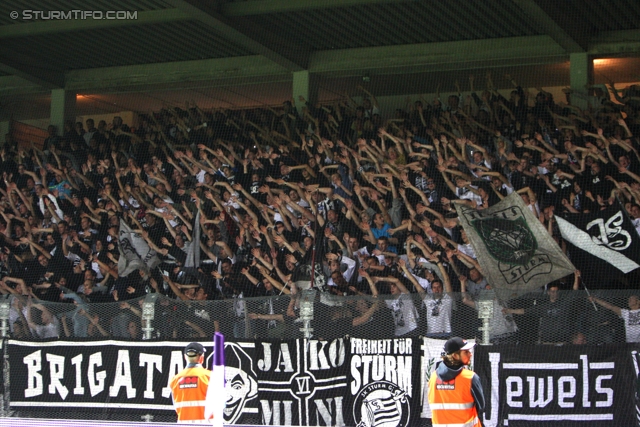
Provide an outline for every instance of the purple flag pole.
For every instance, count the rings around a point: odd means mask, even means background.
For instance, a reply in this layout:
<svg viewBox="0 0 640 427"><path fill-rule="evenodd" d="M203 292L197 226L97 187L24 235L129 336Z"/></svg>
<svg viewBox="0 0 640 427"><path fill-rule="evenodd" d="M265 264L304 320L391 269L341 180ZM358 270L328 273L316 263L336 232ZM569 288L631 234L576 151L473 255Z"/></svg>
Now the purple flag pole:
<svg viewBox="0 0 640 427"><path fill-rule="evenodd" d="M224 335L217 331L214 335L214 367L219 366L225 367L224 344L225 340L224 339Z"/></svg>
<svg viewBox="0 0 640 427"><path fill-rule="evenodd" d="M214 344L213 364L205 402L205 419L213 425L217 427L222 427L224 420L224 409L226 404L225 377L224 337L221 333L216 332L213 338Z"/></svg>

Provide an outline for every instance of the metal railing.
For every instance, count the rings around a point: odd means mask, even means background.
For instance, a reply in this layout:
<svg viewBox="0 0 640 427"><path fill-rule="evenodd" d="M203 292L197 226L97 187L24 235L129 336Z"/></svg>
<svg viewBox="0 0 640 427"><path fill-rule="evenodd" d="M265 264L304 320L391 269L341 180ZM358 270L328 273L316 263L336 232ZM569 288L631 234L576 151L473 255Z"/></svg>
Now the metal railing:
<svg viewBox="0 0 640 427"><path fill-rule="evenodd" d="M416 293L399 296L381 295L377 299L370 296L337 296L330 293L311 290L301 292L295 296L283 295L259 298L238 298L216 301L180 301L152 293L141 298L112 304L44 303L31 307L31 324L26 319L26 302L15 297L0 300L0 335L25 340L35 340L48 338L137 339L209 339L216 330L236 339L270 338L279 339L309 338L330 339L346 335L367 337L424 336L442 338L452 335L476 339L481 343L506 342L530 344L551 342L606 343L625 342L627 331L624 322L616 313L617 309L627 309L632 290L592 291L593 303L585 291L560 291L557 297L542 292L529 294L511 301L499 301L491 291L482 291L475 299L459 294L429 295L422 301Z"/></svg>

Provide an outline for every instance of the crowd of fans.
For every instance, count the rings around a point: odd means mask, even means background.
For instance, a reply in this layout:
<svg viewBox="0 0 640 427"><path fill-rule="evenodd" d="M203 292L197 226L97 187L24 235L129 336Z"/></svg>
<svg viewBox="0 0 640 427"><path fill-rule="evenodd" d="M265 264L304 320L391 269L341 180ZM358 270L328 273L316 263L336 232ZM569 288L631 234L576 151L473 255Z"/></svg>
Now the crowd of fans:
<svg viewBox="0 0 640 427"><path fill-rule="evenodd" d="M302 100L284 102L281 108L203 111L194 104L142 116L135 130L117 117L109 124L68 122L60 136L52 125L43 146L18 149L9 138L2 149L0 291L11 299L10 332L20 338L95 337L141 338L141 303L146 294L160 294L155 312L155 333L164 338L209 338L215 329L234 337L288 337L299 334L301 298L311 280L318 291L315 296L314 336L477 336L476 302L490 287L457 218L456 207L465 204L483 210L516 191L566 252L553 215L563 212L590 212L620 200L640 231L640 88L590 87L585 110L570 104L578 96L566 90L566 104L542 90L532 95L507 76L514 88L508 100L496 91L489 75L482 93L475 93L473 76L469 94L409 102L391 117L382 117L375 97L364 89L361 105L348 97L327 105ZM511 301L495 300L490 336L493 342L611 342L627 327L627 340L640 340L626 325L617 324L616 313L627 321L640 317L640 302L631 296L628 311L602 293L588 300L580 291L558 296L558 290L579 289L580 273L547 285L546 293ZM123 277L119 233L123 221L157 253L158 260ZM613 286L627 289L637 288L638 276L632 273ZM609 309L596 311L590 307L596 302ZM304 103L301 115L294 103Z"/></svg>

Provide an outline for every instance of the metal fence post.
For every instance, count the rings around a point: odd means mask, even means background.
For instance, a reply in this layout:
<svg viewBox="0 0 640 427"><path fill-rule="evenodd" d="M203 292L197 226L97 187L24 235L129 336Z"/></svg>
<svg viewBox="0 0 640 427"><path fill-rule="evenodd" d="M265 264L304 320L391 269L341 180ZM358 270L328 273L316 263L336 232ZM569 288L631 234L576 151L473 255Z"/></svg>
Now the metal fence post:
<svg viewBox="0 0 640 427"><path fill-rule="evenodd" d="M153 325L153 320L155 316L155 303L157 296L154 292L146 296L145 300L142 305L142 323L143 339L148 340L152 339L152 334L154 330Z"/></svg>
<svg viewBox="0 0 640 427"><path fill-rule="evenodd" d="M308 289L301 292L302 296L300 302L300 318L304 326L299 330L304 333L304 337L307 339L311 339L313 334L312 334L314 329L311 327L311 323L314 319L314 307L315 301L316 291L312 289Z"/></svg>
<svg viewBox="0 0 640 427"><path fill-rule="evenodd" d="M10 310L10 302L7 300L2 300L0 303L0 333L2 338L8 337L10 330L8 323Z"/></svg>
<svg viewBox="0 0 640 427"><path fill-rule="evenodd" d="M484 345L490 345L490 320L493 316L493 307L494 303L493 299L482 299L482 298L477 301L478 313L478 318L482 320L483 324L481 328L478 328L483 332L482 343Z"/></svg>
<svg viewBox="0 0 640 427"><path fill-rule="evenodd" d="M10 335L9 318L11 303L7 298L0 301L0 334L1 336L0 340L1 344L0 347L2 367L2 376L0 380L4 382L4 393L1 397L0 406L0 417L8 417L9 400L9 366L8 355L6 348L7 339Z"/></svg>

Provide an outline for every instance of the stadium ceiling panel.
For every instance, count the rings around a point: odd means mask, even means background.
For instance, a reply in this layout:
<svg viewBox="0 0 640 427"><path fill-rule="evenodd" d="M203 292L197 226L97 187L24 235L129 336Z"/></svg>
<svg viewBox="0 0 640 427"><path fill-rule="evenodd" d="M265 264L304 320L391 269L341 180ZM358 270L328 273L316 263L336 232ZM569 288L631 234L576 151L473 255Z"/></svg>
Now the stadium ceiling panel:
<svg viewBox="0 0 640 427"><path fill-rule="evenodd" d="M587 53L599 57L640 56L640 3L636 0L493 0L489 3L464 0L200 0L142 0L134 2L118 0L5 0L0 3L0 97L64 88L90 93L131 93L137 91L164 93L172 88L238 86L273 83L279 85L297 72L307 70L326 80L369 74L380 76L408 73L415 75L460 70L536 66L536 73L557 75L556 69L548 68L568 61L570 53ZM395 88L391 79L384 79L392 84L384 92L402 94L408 89L401 81Z"/></svg>

